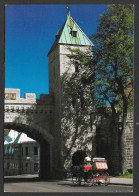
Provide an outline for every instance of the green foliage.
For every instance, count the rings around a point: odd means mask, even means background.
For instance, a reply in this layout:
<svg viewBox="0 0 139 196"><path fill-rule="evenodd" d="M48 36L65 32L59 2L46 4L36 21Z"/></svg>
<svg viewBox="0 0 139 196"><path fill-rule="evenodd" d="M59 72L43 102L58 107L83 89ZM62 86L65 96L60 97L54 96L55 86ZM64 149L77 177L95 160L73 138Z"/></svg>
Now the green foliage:
<svg viewBox="0 0 139 196"><path fill-rule="evenodd" d="M71 97L73 104L73 109L78 103L78 108L80 108L81 114L87 113L91 112L93 104L93 94L94 80L93 65L92 67L93 60L91 54L88 56L89 51L86 53L85 53L78 49L73 49L75 50L69 49L71 53L71 54L67 56L70 58L70 62L74 68L75 70L75 72L71 74L65 73L65 79L63 75L64 81L63 83L65 92L68 93L68 96Z"/></svg>
<svg viewBox="0 0 139 196"><path fill-rule="evenodd" d="M95 122L91 117L104 116L113 119L113 121L117 122L117 112L123 115L123 122L125 121L128 109L132 108L133 88L133 7L130 5L113 5L108 7L107 13L103 14L100 16L98 29L96 34L91 36L94 44L93 57L89 47L87 52L84 52L78 49L74 49L69 48L71 55L67 55L70 60L69 66L70 66L76 71L73 73L67 71L61 78L63 91L63 99L62 101L63 105L62 116L64 117L62 120L62 135L64 141L68 141L67 150L65 154L68 155L74 145L76 140L79 139L82 141L82 133L87 134L88 129L92 129L92 122Z"/></svg>
<svg viewBox="0 0 139 196"><path fill-rule="evenodd" d="M133 178L133 174L131 173L125 173L127 174L122 174L118 176L115 177L122 178Z"/></svg>
<svg viewBox="0 0 139 196"><path fill-rule="evenodd" d="M4 140L8 134L10 130L8 129L4 129Z"/></svg>
<svg viewBox="0 0 139 196"><path fill-rule="evenodd" d="M101 103L104 107L108 103L110 104L112 111L116 113L116 109L117 111L123 114L123 122L126 117L128 109L132 108L133 104L131 97L133 95L132 91L133 91L133 5L113 5L108 7L107 13L101 15L99 21L99 25L97 31L97 33L91 36L94 44L94 68L96 76L95 88L96 94L95 92L96 100L102 99ZM128 82L130 78L130 83ZM98 101L98 105L100 104Z"/></svg>
<svg viewBox="0 0 139 196"><path fill-rule="evenodd" d="M70 65L68 66L72 66L75 71L75 72L72 73L67 71L61 78L63 92L62 109L62 123L61 125L63 141L66 141L65 147L65 155L67 158L72 148L74 147L77 140L83 141L82 135L88 134L88 128L90 128L90 116L92 112L93 108L93 84L94 76L92 68L92 57L83 52L78 49L76 49L72 50L70 47L69 49L71 53L72 54L68 55L68 56L70 60ZM87 144L88 140L86 139L84 145L84 149Z"/></svg>

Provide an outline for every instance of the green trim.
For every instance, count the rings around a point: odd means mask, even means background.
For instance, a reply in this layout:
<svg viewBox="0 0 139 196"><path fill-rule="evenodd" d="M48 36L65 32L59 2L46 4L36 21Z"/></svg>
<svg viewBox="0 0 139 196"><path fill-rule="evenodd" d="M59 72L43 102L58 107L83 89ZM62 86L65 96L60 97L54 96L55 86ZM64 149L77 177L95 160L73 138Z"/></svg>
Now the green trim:
<svg viewBox="0 0 139 196"><path fill-rule="evenodd" d="M85 46L93 46L93 43L91 41L81 29L69 14L67 17L67 19L61 29L61 30L58 31L56 37L55 41L52 46L47 56L51 53L58 44L74 45ZM70 32L72 31L73 33Z"/></svg>
<svg viewBox="0 0 139 196"><path fill-rule="evenodd" d="M81 29L73 19L71 16L68 16L68 17L65 24L60 36L58 43L71 44L91 46L93 46L92 42L90 40ZM77 36L75 37L74 38L71 34L71 31L75 31L77 32Z"/></svg>

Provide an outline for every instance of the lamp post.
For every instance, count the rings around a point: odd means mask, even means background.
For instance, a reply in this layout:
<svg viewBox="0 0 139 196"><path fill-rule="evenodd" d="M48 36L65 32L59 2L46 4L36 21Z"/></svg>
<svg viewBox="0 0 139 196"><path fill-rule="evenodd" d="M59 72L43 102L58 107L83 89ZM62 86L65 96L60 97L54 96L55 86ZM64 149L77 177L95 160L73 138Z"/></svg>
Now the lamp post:
<svg viewBox="0 0 139 196"><path fill-rule="evenodd" d="M26 157L27 160L29 160L30 166L30 173L32 173L31 170L31 157Z"/></svg>

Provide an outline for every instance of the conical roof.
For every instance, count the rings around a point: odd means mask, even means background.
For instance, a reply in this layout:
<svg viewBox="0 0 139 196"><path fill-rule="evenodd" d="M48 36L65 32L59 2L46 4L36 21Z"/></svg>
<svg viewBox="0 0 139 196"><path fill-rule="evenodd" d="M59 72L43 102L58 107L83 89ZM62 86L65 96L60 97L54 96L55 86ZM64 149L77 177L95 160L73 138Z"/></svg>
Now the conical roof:
<svg viewBox="0 0 139 196"><path fill-rule="evenodd" d="M61 29L61 30L58 31L56 37L55 41L52 46L48 54L49 55L57 45L58 44L74 45L85 46L93 46L93 44L90 40L81 29L78 25L69 14L67 17L67 19Z"/></svg>

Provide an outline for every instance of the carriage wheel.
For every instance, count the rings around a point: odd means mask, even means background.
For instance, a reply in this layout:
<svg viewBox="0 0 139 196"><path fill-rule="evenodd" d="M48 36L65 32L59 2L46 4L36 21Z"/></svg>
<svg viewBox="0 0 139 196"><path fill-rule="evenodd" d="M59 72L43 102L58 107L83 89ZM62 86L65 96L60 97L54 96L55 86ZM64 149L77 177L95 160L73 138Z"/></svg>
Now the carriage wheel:
<svg viewBox="0 0 139 196"><path fill-rule="evenodd" d="M75 175L72 179L72 183L74 184L78 184L78 177L75 177Z"/></svg>
<svg viewBox="0 0 139 196"><path fill-rule="evenodd" d="M74 184L76 182L74 177L72 177L72 183Z"/></svg>
<svg viewBox="0 0 139 196"><path fill-rule="evenodd" d="M95 184L94 179L93 173L91 172L90 171L87 178L87 182L88 186L93 186Z"/></svg>
<svg viewBox="0 0 139 196"><path fill-rule="evenodd" d="M78 174L76 178L76 183L79 185L81 185L81 182L82 178L80 174Z"/></svg>
<svg viewBox="0 0 139 196"><path fill-rule="evenodd" d="M75 184L76 183L76 179L75 175L72 174L72 183Z"/></svg>
<svg viewBox="0 0 139 196"><path fill-rule="evenodd" d="M103 174L104 185L107 186L109 184L110 180L109 174L107 172Z"/></svg>

